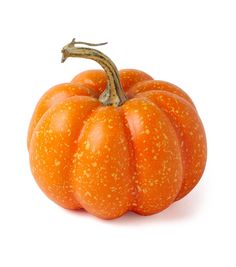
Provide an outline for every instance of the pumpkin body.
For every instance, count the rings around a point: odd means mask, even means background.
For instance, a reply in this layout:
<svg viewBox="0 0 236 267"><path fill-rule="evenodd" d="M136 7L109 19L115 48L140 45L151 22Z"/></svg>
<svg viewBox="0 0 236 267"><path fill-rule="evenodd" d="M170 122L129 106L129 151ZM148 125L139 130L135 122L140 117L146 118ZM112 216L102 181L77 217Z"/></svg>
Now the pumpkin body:
<svg viewBox="0 0 236 267"><path fill-rule="evenodd" d="M201 178L206 162L206 140L203 126L193 103L187 94L175 85L166 82L153 80L148 74L137 70L120 70L120 77L121 83L129 99L119 107L102 105L97 98L106 89L106 76L103 70L91 70L79 74L69 83L56 86L50 89L40 100L36 108L31 121L28 134L28 146L32 172L38 184L48 197L61 206L70 209L77 209L84 208L89 212L101 218L110 219L118 217L130 210L143 215L148 215L156 213L166 208L172 203L189 193Z"/></svg>

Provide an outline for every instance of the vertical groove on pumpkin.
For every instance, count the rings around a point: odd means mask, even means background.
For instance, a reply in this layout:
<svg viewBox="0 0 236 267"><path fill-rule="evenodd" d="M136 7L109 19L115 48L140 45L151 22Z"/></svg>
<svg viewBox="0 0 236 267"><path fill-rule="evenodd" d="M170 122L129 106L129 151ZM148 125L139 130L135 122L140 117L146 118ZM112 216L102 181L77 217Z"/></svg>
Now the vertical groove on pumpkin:
<svg viewBox="0 0 236 267"><path fill-rule="evenodd" d="M86 124L90 117L98 110L100 106L98 101L98 106L93 108L91 108L91 110L89 114L88 113L86 117L83 121L83 125L82 128L78 130L78 132L77 136L74 141L75 142L76 142L75 148L72 154L71 165L69 169L70 170L68 174L68 179L71 183L72 179L72 174L74 169L74 165L73 160L75 156L75 155L78 151L78 142L83 133L83 130L86 126ZM80 205L80 209L82 208L84 209L80 202L75 195L75 193L74 192L74 197L79 204Z"/></svg>
<svg viewBox="0 0 236 267"><path fill-rule="evenodd" d="M169 122L172 128L175 133L177 142L178 143L178 147L180 152L181 161L182 171L182 183L176 196L177 197L181 189L183 184L184 170L185 167L183 163L183 157L181 148L179 138L179 136L174 126L173 125L173 124L168 115L164 110L153 101L151 99L143 97L144 98L146 99L144 100L155 105L163 114ZM182 100L186 101L188 104L188 101L184 99ZM166 91L164 91L162 92L166 93ZM173 95L175 94L169 93ZM174 97L178 97L177 95ZM191 105L190 102L189 105ZM181 96L180 98L182 98Z"/></svg>
<svg viewBox="0 0 236 267"><path fill-rule="evenodd" d="M204 171L206 163L206 157L207 149L206 138L204 128L200 118L196 109L192 104L182 97L166 91L160 92L149 92L143 93L141 97L146 99L151 102L163 111L173 127L177 135L182 159L183 173L183 180L182 185L178 194L176 197L175 201L181 199L193 189L197 184L200 180ZM190 159L191 155L186 156L184 141L180 142L181 138L183 141L179 127L175 125L175 119L171 117L171 110L166 110L161 104L161 100L159 104L157 104L154 99L152 101L151 97L153 95L158 95L160 94L180 104L183 109L184 106L187 110L183 110L177 113L177 116L181 116L182 112L187 112L190 120L195 120L195 125L193 128L197 126L202 128L203 137L205 141L202 144L202 149L204 152L204 158L200 164L202 164L201 172L198 173L197 177L193 178L194 177L188 175L188 172L194 170L193 166L189 169L189 163L186 167L186 161ZM190 176L192 180L197 180L191 185L189 184L189 180ZM197 150L197 145L192 149L193 153L196 148ZM194 160L195 156L191 159Z"/></svg>
<svg viewBox="0 0 236 267"><path fill-rule="evenodd" d="M129 145L130 158L131 160L130 164L132 167L132 174L130 178L132 181L133 186L133 190L130 193L132 197L129 210L131 211L135 210L136 204L136 200L138 192L137 186L134 179L136 172L136 166L135 153L135 149L133 144L131 131L130 131L127 119L125 113L125 112L121 106L120 111L120 113L122 121L123 121L126 138Z"/></svg>

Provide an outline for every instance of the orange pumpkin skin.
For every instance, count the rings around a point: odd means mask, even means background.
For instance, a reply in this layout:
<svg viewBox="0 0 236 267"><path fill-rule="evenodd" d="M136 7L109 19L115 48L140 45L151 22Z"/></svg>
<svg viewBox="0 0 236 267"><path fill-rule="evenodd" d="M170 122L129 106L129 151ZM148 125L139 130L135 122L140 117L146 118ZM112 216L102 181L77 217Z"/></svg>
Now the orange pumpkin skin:
<svg viewBox="0 0 236 267"><path fill-rule="evenodd" d="M71 82L73 84L81 84L85 85L89 88L92 89L99 95L106 89L107 81L107 76L103 70L89 70L81 73L74 77ZM144 72L139 70L133 69L124 69L119 71L119 74L121 81L122 88L126 91L134 85L142 81L154 80L151 76Z"/></svg>
<svg viewBox="0 0 236 267"><path fill-rule="evenodd" d="M44 94L37 105L30 124L28 135L28 146L32 172L38 184L48 197L61 206L68 209L78 209L83 208L100 218L111 219L118 217L130 210L142 215L150 215L167 208L170 204L188 194L198 182L204 170L206 161L206 139L204 129L193 102L186 93L176 86L166 82L153 80L149 75L137 70L120 70L121 83L129 99L122 106L104 106L96 99L106 87L106 74L98 69L81 73L74 78L71 83L63 84L54 87Z"/></svg>

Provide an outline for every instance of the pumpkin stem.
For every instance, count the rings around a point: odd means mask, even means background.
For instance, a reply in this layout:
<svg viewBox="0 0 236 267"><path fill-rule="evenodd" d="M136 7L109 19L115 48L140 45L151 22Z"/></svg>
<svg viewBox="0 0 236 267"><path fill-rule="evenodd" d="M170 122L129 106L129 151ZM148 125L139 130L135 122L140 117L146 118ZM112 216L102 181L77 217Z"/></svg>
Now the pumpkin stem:
<svg viewBox="0 0 236 267"><path fill-rule="evenodd" d="M103 105L107 105L118 106L122 105L127 99L123 89L120 82L119 73L115 65L110 58L101 52L95 49L84 47L76 47L75 44L84 44L90 46L98 46L108 44L106 43L93 44L84 42L76 42L74 38L70 43L63 47L62 52L62 63L69 57L79 57L84 58L91 59L95 61L100 64L106 73L108 78L107 87L105 91L100 95L99 100Z"/></svg>

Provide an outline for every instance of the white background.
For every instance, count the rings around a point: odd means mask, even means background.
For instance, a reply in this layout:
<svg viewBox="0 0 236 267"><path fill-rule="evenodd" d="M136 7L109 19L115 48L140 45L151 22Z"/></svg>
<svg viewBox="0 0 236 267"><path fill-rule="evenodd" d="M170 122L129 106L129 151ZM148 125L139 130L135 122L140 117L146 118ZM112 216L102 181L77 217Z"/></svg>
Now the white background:
<svg viewBox="0 0 236 267"><path fill-rule="evenodd" d="M236 226L235 212L236 196L236 156L236 118L236 9L234 0L162 1L104 1L68 1L20 1L2 0L0 6L0 96L0 167L0 266L152 266L236 266L235 252ZM119 68L133 68L142 69L157 79L167 80L183 88L193 98L205 126L208 142L208 158L207 167L201 182L189 195L163 212L154 216L142 217L131 213L112 221L103 221L83 212L70 212L59 207L44 196L35 183L30 171L26 146L27 129L34 108L39 98L47 89L56 84L68 81L80 71L98 67L95 63L81 59L70 59L64 64L60 63L61 56L60 49L73 38L84 41L97 42L109 41L109 45L100 48L114 60Z"/></svg>

